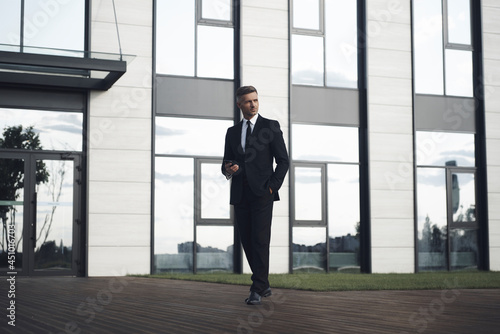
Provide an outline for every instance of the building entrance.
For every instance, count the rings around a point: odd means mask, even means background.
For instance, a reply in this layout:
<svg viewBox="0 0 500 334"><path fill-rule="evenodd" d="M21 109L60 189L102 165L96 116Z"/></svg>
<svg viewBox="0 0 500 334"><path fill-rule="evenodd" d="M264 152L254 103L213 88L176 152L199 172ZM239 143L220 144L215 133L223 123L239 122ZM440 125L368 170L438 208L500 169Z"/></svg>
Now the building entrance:
<svg viewBox="0 0 500 334"><path fill-rule="evenodd" d="M80 251L81 219L81 153L54 152L46 153L38 150L37 152L2 152L0 160L0 218L1 222L0 239L0 275L10 275L15 274L25 276L50 275L66 275L75 276L81 274L81 256Z"/></svg>

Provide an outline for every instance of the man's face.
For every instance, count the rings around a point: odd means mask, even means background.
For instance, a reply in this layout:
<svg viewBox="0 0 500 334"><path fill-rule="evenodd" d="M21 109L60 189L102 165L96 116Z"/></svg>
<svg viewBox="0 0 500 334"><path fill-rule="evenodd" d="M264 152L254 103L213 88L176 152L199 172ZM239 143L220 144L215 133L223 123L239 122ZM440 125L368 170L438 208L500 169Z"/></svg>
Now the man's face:
<svg viewBox="0 0 500 334"><path fill-rule="evenodd" d="M258 95L256 92L253 92L242 96L237 104L237 105L240 109L242 112L244 118L248 120L250 119L258 113L259 106Z"/></svg>

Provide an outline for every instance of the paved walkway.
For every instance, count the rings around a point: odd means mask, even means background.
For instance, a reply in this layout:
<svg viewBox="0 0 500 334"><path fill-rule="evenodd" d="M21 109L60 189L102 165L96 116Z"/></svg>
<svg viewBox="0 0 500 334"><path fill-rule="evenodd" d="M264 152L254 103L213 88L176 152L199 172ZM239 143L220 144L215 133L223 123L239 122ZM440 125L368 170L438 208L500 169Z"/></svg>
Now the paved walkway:
<svg viewBox="0 0 500 334"><path fill-rule="evenodd" d="M273 289L273 296L265 299L262 306L247 306L243 301L248 293L248 287L208 283L127 277L81 278L51 277L27 278L17 277L15 284L15 299L8 296L9 285L5 277L0 277L0 314L0 333L174 333L398 333L489 333L500 333L500 289L476 290L460 290L451 285L447 290L318 292ZM15 301L15 327L8 324L11 311L7 309L11 300Z"/></svg>

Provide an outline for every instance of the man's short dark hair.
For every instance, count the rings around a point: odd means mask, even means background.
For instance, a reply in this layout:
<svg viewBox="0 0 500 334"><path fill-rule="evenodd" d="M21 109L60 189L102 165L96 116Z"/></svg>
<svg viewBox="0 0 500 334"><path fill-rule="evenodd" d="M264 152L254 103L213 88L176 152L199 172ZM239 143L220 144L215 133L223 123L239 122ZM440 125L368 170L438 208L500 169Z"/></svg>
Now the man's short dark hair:
<svg viewBox="0 0 500 334"><path fill-rule="evenodd" d="M241 97L247 94L252 93L254 92L258 94L258 93L255 87L251 86L241 86L243 87L239 87L236 92L236 102L239 102Z"/></svg>

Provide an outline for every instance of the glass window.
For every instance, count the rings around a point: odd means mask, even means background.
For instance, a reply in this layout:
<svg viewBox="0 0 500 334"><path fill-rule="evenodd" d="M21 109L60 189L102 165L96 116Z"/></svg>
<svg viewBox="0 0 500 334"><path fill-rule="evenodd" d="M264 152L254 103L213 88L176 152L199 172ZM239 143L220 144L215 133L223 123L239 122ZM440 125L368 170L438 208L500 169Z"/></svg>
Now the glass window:
<svg viewBox="0 0 500 334"><path fill-rule="evenodd" d="M16 46L17 47L5 46L1 46L0 50L3 51L19 52L20 39L21 15L21 0L16 0L12 1L2 1L2 9L0 12L0 44L7 44Z"/></svg>
<svg viewBox="0 0 500 334"><path fill-rule="evenodd" d="M301 29L320 30L320 0L293 0L293 27L296 28Z"/></svg>
<svg viewBox="0 0 500 334"><path fill-rule="evenodd" d="M205 77L229 79L233 79L233 28L228 28L208 26L198 26L197 68L197 73L199 77Z"/></svg>
<svg viewBox="0 0 500 334"><path fill-rule="evenodd" d="M447 0L448 26L448 43L471 45L471 21L470 4L470 0Z"/></svg>
<svg viewBox="0 0 500 334"><path fill-rule="evenodd" d="M329 263L330 268L339 271L350 271L359 272L359 226L360 220L359 211L359 166L355 165L350 165L328 164L328 220L330 244L329 247L330 256Z"/></svg>
<svg viewBox="0 0 500 334"><path fill-rule="evenodd" d="M329 126L325 125L296 124L292 124L292 143L293 147L292 154L294 160L320 161L343 162L358 162L359 158L358 149L358 128L354 127Z"/></svg>
<svg viewBox="0 0 500 334"><path fill-rule="evenodd" d="M472 76L473 72L472 55L472 51L456 50L447 49L445 52L446 60L445 58L446 70L446 95L473 97L473 87Z"/></svg>
<svg viewBox="0 0 500 334"><path fill-rule="evenodd" d="M29 47L35 47L83 51L85 43L85 1L55 1L48 3L36 0L24 0L24 46ZM46 54L48 53L60 55L68 55L56 50L40 50L38 52ZM37 52L35 49L29 49L29 52Z"/></svg>
<svg viewBox="0 0 500 334"><path fill-rule="evenodd" d="M197 226L196 239L197 237L197 271L212 272L226 271L233 272L233 243L234 235L233 226Z"/></svg>
<svg viewBox="0 0 500 334"><path fill-rule="evenodd" d="M231 21L231 0L202 0L202 6L201 15L202 19L211 19L216 20Z"/></svg>
<svg viewBox="0 0 500 334"><path fill-rule="evenodd" d="M475 153L474 134L460 133L437 132L417 131L416 135L417 165L450 166L475 166Z"/></svg>
<svg viewBox="0 0 500 334"><path fill-rule="evenodd" d="M156 18L157 26L156 49L156 72L161 74L229 79L234 79L234 29L232 25L231 8L232 0L189 0L183 1L167 0L158 2ZM201 20L196 20L198 15Z"/></svg>
<svg viewBox="0 0 500 334"><path fill-rule="evenodd" d="M186 1L168 0L163 1L157 1L157 17L156 24L157 28L156 47L156 69L157 73L176 75L194 76L195 62L195 0Z"/></svg>
<svg viewBox="0 0 500 334"><path fill-rule="evenodd" d="M0 108L0 128L3 132L7 129L12 132L21 125L23 129L22 132L25 133L27 128L32 127L32 130L38 137L40 141L36 149L75 151L82 151L83 125L83 114L79 112L63 112L36 110L16 109L4 109ZM23 147L27 147L28 142L23 141ZM13 148L22 148L20 147L10 147Z"/></svg>
<svg viewBox="0 0 500 334"><path fill-rule="evenodd" d="M0 220L2 227L0 230L0 239L4 247L0 251L0 270L13 271L8 269L8 240L9 236L14 236L15 244L14 243L15 255L15 266L17 270L21 270L23 257L23 244L24 188L24 160L20 159L0 158L0 173L2 180L0 187Z"/></svg>
<svg viewBox="0 0 500 334"><path fill-rule="evenodd" d="M322 211L323 200L322 187L322 169L315 167L294 167L295 187L295 220L315 221L319 221L323 220Z"/></svg>
<svg viewBox="0 0 500 334"><path fill-rule="evenodd" d="M228 128L232 126L234 122L227 120L199 119L191 118L161 117L156 117L156 154L202 155L205 156L222 156L223 152L225 137Z"/></svg>
<svg viewBox="0 0 500 334"><path fill-rule="evenodd" d="M292 84L298 84L322 86L324 83L324 59L323 38L321 37L298 35L292 35Z"/></svg>
<svg viewBox="0 0 500 334"><path fill-rule="evenodd" d="M325 272L327 255L326 254L326 229L319 227L294 227L293 230L293 272Z"/></svg>
<svg viewBox="0 0 500 334"><path fill-rule="evenodd" d="M20 0L10 0L2 3L2 9L0 13L0 44L8 44L13 45L17 47L1 47L2 51L38 53L71 56L82 56L81 52L76 53L62 50L70 50L83 51L85 44L85 1L58 1L46 2L35 0L24 0L24 17L22 17ZM21 40L21 28L23 32L23 40Z"/></svg>
<svg viewBox="0 0 500 334"><path fill-rule="evenodd" d="M453 223L471 223L476 221L476 216L475 185L474 174L470 173L452 173L452 194L451 192L452 200Z"/></svg>
<svg viewBox="0 0 500 334"><path fill-rule="evenodd" d="M176 158L156 157L155 163L155 261L156 272L171 271L193 271L193 266L194 200L193 196L194 182L194 160L190 158Z"/></svg>
<svg viewBox="0 0 500 334"><path fill-rule="evenodd" d="M331 87L357 88L357 56L358 52L357 47L357 1L335 0L327 0L325 3L325 24L326 86Z"/></svg>
<svg viewBox="0 0 500 334"><path fill-rule="evenodd" d="M230 219L230 207L229 202L230 186L230 182L225 182L225 178L221 173L221 163L201 163L201 189L200 193L201 211L201 219Z"/></svg>
<svg viewBox="0 0 500 334"><path fill-rule="evenodd" d="M415 89L416 93L425 94L433 94L440 95L444 94L443 85L443 61L442 16L441 1L429 0L421 0L419 1L414 1L414 23L413 32L414 36L415 78Z"/></svg>
<svg viewBox="0 0 500 334"><path fill-rule="evenodd" d="M417 168L417 188L418 242L418 266L420 270L447 270L447 253L446 244L447 239L446 184L445 168Z"/></svg>
<svg viewBox="0 0 500 334"><path fill-rule="evenodd" d="M450 231L450 265L452 270L477 270L479 258L478 245L478 231L470 229L454 229Z"/></svg>

